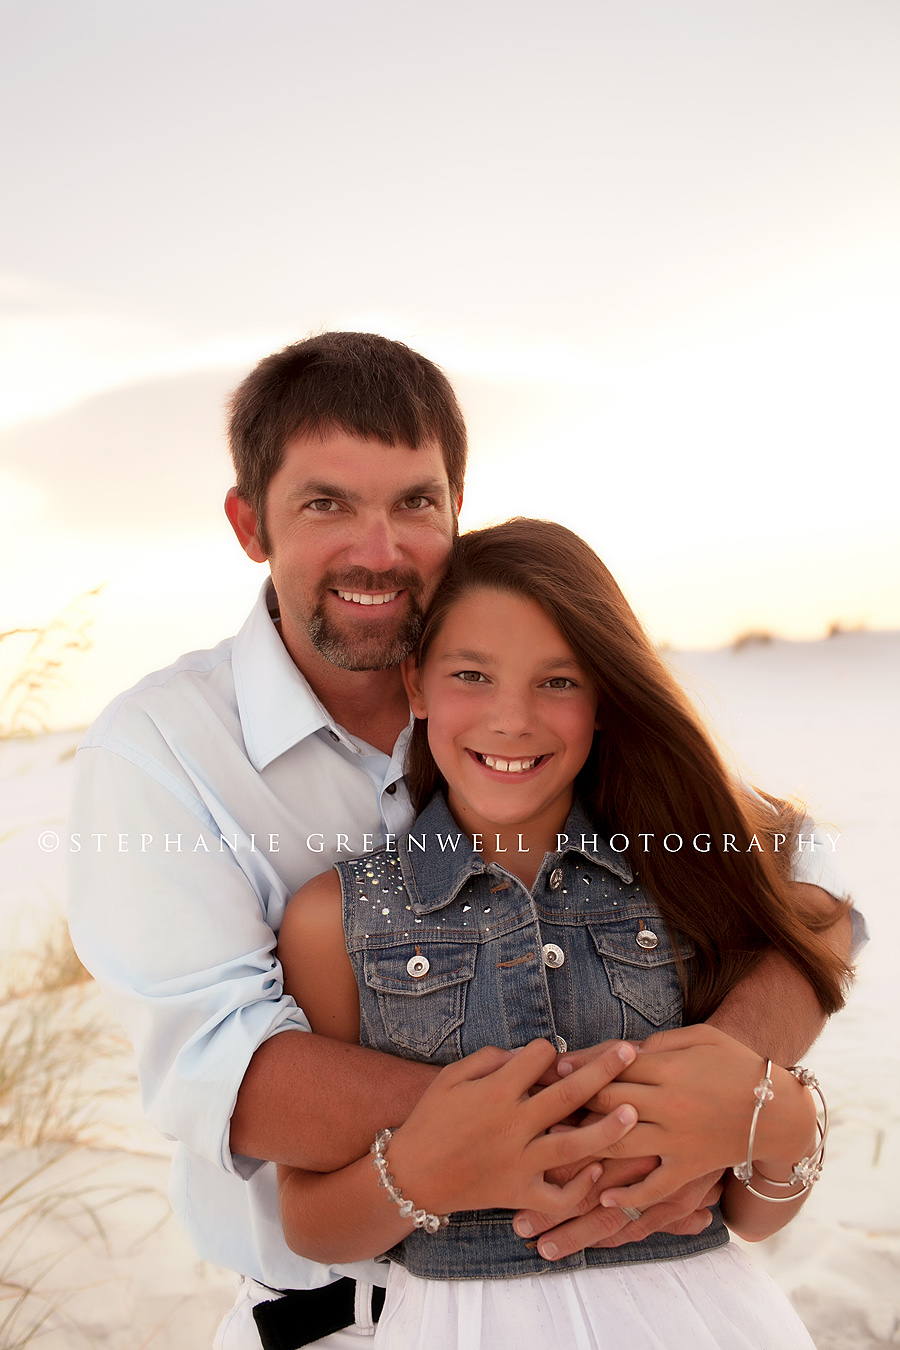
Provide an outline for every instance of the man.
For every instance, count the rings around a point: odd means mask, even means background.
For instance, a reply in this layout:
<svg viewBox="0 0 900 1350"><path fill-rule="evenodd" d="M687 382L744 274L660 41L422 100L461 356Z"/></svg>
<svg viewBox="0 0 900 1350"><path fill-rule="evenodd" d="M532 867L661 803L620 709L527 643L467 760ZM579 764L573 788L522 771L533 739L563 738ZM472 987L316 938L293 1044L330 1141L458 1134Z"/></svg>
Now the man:
<svg viewBox="0 0 900 1350"><path fill-rule="evenodd" d="M232 399L231 444L238 482L226 498L226 513L245 552L272 572L239 636L150 676L111 705L91 728L77 756L71 829L84 843L72 860L70 918L77 949L110 996L135 1042L145 1111L164 1134L179 1141L173 1170L172 1203L202 1256L245 1276L238 1302L218 1333L221 1350L261 1344L250 1315L255 1304L265 1344L341 1344L341 1326L371 1326L370 1284L382 1282L369 1262L350 1271L327 1270L295 1257L283 1242L278 1215L274 1162L326 1171L364 1153L378 1127L402 1122L435 1070L311 1035L302 1012L282 992L274 946L285 904L295 889L338 857L371 850L410 825L411 812L401 773L410 717L397 666L413 645L455 537L466 456L465 426L451 387L437 367L403 346L370 334L324 334L261 361ZM772 958L731 995L714 1019L723 1029L789 1064L817 1035L823 1017L810 990L792 969ZM592 1243L632 1241L668 1224L692 1232L705 1225L713 1180L707 1177L630 1223L623 1212L593 1208L539 1241L545 1255L564 1254ZM803 881L823 880L824 856L806 854ZM529 1214L516 1221L520 1232L542 1232L550 1222ZM291 1342L277 1340L281 1316L303 1332ZM635 1176L609 1164L604 1184ZM312 1291L277 1299L282 1290Z"/></svg>

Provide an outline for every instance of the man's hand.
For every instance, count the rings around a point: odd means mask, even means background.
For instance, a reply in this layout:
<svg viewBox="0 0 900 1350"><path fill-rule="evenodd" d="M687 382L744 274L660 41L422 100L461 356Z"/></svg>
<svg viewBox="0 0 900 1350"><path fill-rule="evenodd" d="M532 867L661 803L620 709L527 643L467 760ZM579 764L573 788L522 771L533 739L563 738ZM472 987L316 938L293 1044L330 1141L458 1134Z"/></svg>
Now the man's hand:
<svg viewBox="0 0 900 1350"><path fill-rule="evenodd" d="M605 1160L601 1179L575 1209L571 1218L560 1225L558 1218L532 1210L518 1211L513 1222L514 1230L524 1239L543 1234L537 1244L541 1256L548 1260L557 1260L588 1247L616 1247L641 1240L653 1233L696 1234L708 1227L712 1220L710 1207L718 1201L722 1190L719 1173L712 1173L685 1185L663 1202L647 1208L634 1222L619 1208L605 1208L599 1205L599 1197L607 1187L634 1184L655 1170L660 1160L655 1157Z"/></svg>
<svg viewBox="0 0 900 1350"><path fill-rule="evenodd" d="M602 1176L575 1208L567 1221L561 1224L552 1215L532 1210L520 1210L514 1217L514 1230L524 1238L547 1234L537 1243L540 1254L549 1260L557 1260L588 1247L615 1247L642 1240L654 1232L666 1232L679 1235L698 1234L712 1222L711 1206L717 1203L722 1193L721 1173L711 1172L683 1185L659 1203L648 1206L637 1220L631 1220L620 1207L602 1207L599 1200L606 1189L636 1184L660 1168L659 1156L605 1158ZM607 1041L556 1061L539 1081L546 1086L573 1069L605 1053L614 1042ZM546 1178L562 1186L572 1175L568 1169L557 1169ZM586 1113L583 1124L596 1118L593 1113Z"/></svg>
<svg viewBox="0 0 900 1350"><path fill-rule="evenodd" d="M552 1261L588 1246L617 1246L640 1240L656 1231L697 1234L711 1223L710 1207L722 1193L721 1170L738 1159L749 1129L753 1087L762 1069L758 1054L711 1027L699 1026L658 1034L645 1043L636 1061L591 1100L591 1109L602 1114L613 1110L627 1098L638 1107L640 1122L627 1138L612 1146L601 1176L568 1221L554 1230L550 1215L524 1210L515 1216L514 1227L521 1236L548 1234L539 1244L540 1253ZM603 1052L600 1046L563 1057L556 1070L563 1077ZM640 1219L630 1218L619 1205L641 1209Z"/></svg>

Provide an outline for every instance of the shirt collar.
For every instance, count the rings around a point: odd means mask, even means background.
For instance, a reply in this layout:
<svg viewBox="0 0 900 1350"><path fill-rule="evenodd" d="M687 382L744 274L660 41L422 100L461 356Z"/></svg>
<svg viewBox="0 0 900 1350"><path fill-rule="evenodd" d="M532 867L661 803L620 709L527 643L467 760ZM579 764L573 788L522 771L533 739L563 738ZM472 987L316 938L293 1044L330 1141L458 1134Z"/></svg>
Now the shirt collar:
<svg viewBox="0 0 900 1350"><path fill-rule="evenodd" d="M468 880L493 869L472 846L471 842L452 817L443 794L438 791L407 833L400 837L397 845L403 877L412 900L412 909L415 914L425 914L441 909L453 901ZM633 882L633 875L627 861L613 851L594 829L580 805L576 801L569 814L563 832L569 839L562 851L552 856L550 866L556 865L569 853L578 853L628 883Z"/></svg>
<svg viewBox="0 0 900 1350"><path fill-rule="evenodd" d="M316 696L286 650L273 620L273 613L277 614L277 601L271 579L267 576L253 609L235 639L232 657L234 679L240 719L248 758L258 772L280 755L321 728L331 728L343 741L345 737Z"/></svg>

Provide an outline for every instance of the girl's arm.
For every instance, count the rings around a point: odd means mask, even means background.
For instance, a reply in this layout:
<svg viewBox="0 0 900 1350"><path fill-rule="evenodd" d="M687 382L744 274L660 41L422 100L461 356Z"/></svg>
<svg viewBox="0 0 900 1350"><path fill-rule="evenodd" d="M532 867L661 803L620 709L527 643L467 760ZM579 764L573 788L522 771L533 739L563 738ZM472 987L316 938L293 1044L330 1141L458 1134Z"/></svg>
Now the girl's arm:
<svg viewBox="0 0 900 1350"><path fill-rule="evenodd" d="M547 1041L536 1041L514 1054L489 1047L442 1070L387 1147L388 1164L403 1195L430 1213L444 1214L456 1210L533 1205L563 1215L587 1195L603 1169L594 1161L633 1126L637 1115L629 1104L583 1131L546 1133L552 1125L580 1107L636 1057L633 1047L617 1043L587 1066L532 1097L527 1092L557 1058ZM300 1254L325 1263L343 1263L378 1255L414 1229L380 1186L368 1155L337 1171L323 1174L279 1166L281 1216L287 1243ZM355 977L344 946L339 879L334 871L310 881L291 901L281 929L278 954L284 971L285 989L304 1010L315 1030L343 1041L359 1039L359 1006ZM544 1173L558 1166L579 1164L578 1176L561 1188L544 1181Z"/></svg>
<svg viewBox="0 0 900 1350"><path fill-rule="evenodd" d="M617 1156L657 1155L661 1166L635 1186L611 1188L602 1195L601 1206L646 1209L701 1173L728 1169L745 1161L755 1101L754 1089L763 1077L766 1061L757 1053L710 1026L703 1024L655 1034L645 1043L634 1064L624 1072L619 1081L599 1094L600 1109L612 1109L624 1093L639 1111L640 1125L614 1150ZM817 1137L815 1099L786 1069L772 1066L773 1097L759 1112L753 1158L761 1173L775 1181L788 1181L793 1165L814 1151ZM804 1197L787 1204L772 1204L751 1194L729 1170L722 1199L722 1214L730 1228L749 1241L759 1240L782 1228L796 1213ZM696 1102L704 1102L704 1115L718 1119L718 1129L698 1131ZM755 1174L753 1187L775 1197L786 1193L770 1187ZM568 1056L577 1065L579 1056Z"/></svg>
<svg viewBox="0 0 900 1350"><path fill-rule="evenodd" d="M345 947L340 880L336 871L332 870L315 877L301 888L288 903L279 933L277 955L282 967L284 990L305 1013L316 1033L352 1044L358 1044L360 1020L358 990L354 971Z"/></svg>

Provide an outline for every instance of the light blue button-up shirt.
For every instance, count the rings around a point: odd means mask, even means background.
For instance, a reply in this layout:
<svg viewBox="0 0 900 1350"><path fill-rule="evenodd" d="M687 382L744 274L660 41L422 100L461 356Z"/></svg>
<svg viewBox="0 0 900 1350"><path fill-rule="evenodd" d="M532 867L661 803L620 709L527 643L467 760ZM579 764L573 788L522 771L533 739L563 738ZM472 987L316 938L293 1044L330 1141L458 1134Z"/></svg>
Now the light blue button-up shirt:
<svg viewBox="0 0 900 1350"><path fill-rule="evenodd" d="M188 654L116 699L90 728L77 754L69 827L69 914L74 943L115 1007L135 1045L144 1111L165 1136L178 1141L172 1173L171 1202L202 1257L278 1288L315 1287L334 1279L334 1272L297 1256L285 1245L279 1220L274 1165L232 1156L229 1146L230 1119L240 1084L255 1049L273 1034L310 1027L291 997L285 997L274 948L286 901L301 885L335 861L382 845L387 833L406 830L413 819L402 775L407 729L389 756L352 737L330 717L290 658L267 611L275 596L267 583L239 635L210 650Z"/></svg>
<svg viewBox="0 0 900 1350"><path fill-rule="evenodd" d="M274 945L286 902L301 885L340 858L370 851L409 828L413 816L401 775L408 728L389 757L351 736L333 721L287 654L268 611L275 598L268 581L241 632L211 650L190 653L117 698L90 728L77 754L69 828L70 922L76 948L116 1008L135 1046L144 1110L163 1134L177 1141L170 1194L174 1208L203 1258L277 1288L317 1287L346 1272L383 1284L371 1262L348 1268L321 1267L290 1252L281 1233L274 1165L230 1154L230 1120L240 1083L255 1049L273 1034L310 1027L292 999L285 997ZM793 875L843 896L827 843L798 856Z"/></svg>

